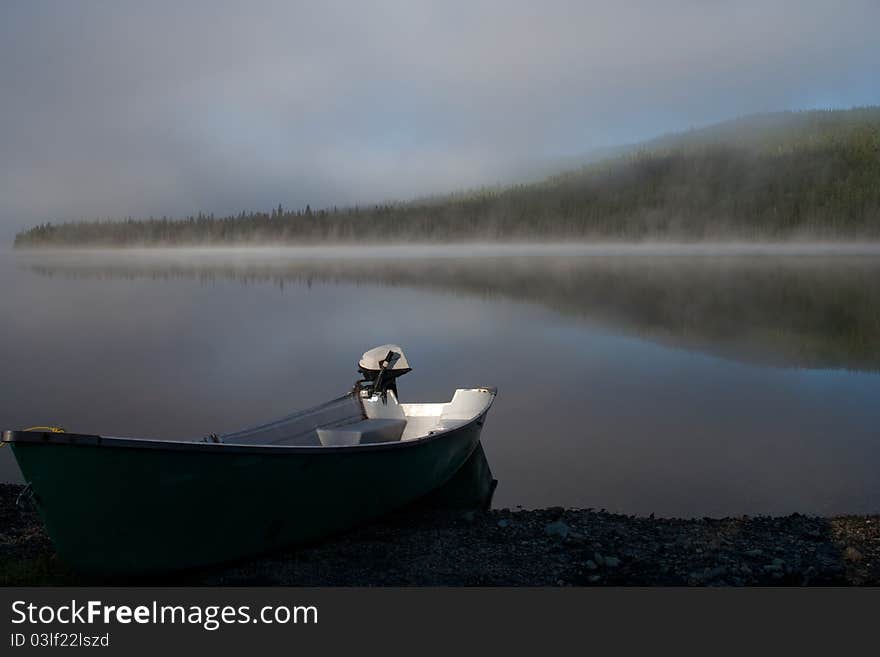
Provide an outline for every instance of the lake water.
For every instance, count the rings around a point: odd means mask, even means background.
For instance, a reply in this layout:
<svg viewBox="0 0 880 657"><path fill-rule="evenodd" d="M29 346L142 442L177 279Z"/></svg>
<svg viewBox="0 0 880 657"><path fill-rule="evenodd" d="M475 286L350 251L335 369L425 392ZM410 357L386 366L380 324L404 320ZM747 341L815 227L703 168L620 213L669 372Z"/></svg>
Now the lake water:
<svg viewBox="0 0 880 657"><path fill-rule="evenodd" d="M365 349L391 341L402 345L414 370L399 382L403 401L443 401L456 387L495 385L500 394L483 431L483 444L498 484L495 507L576 506L670 516L800 513L880 513L880 253L854 245L842 253L822 247L514 247L486 247L193 250L63 253L0 252L2 321L0 420L3 429L53 423L75 432L185 439L254 424L341 394L356 380L356 360ZM9 449L0 450L0 480L21 480Z"/></svg>

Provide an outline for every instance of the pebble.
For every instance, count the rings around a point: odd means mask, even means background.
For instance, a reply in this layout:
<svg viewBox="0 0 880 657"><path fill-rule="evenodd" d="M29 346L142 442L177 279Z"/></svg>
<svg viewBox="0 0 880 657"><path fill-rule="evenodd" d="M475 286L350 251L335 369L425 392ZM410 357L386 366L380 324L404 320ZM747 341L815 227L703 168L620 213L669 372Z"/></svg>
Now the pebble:
<svg viewBox="0 0 880 657"><path fill-rule="evenodd" d="M706 573L706 579L716 579L721 577L727 574L727 568L724 566L718 566L711 569Z"/></svg>
<svg viewBox="0 0 880 657"><path fill-rule="evenodd" d="M561 581L566 585L754 585L781 584L879 586L880 582L880 519L861 516L827 518L795 517L779 518L765 517L704 520L635 518L612 514L599 515L582 510L472 511L452 509L402 512L340 536L238 564L183 574L178 581L187 584L253 585L259 583L349 586L407 583L451 586L548 585ZM0 506L0 537L5 557L10 553L18 560L46 559L51 564L54 551L37 512L14 506L22 487L0 484ZM50 580L63 585L69 576L61 569L49 571ZM396 560L385 559L390 541L395 547ZM810 539L808 530L815 527L822 530L817 540ZM24 586L34 581L22 578L16 581ZM368 556L354 561L352 554Z"/></svg>
<svg viewBox="0 0 880 657"><path fill-rule="evenodd" d="M544 530L546 535L563 539L567 537L570 531L570 527L562 520L559 520L545 525Z"/></svg>
<svg viewBox="0 0 880 657"><path fill-rule="evenodd" d="M858 562L862 560L863 556L857 549L849 545L845 550L843 554L844 559L851 562Z"/></svg>

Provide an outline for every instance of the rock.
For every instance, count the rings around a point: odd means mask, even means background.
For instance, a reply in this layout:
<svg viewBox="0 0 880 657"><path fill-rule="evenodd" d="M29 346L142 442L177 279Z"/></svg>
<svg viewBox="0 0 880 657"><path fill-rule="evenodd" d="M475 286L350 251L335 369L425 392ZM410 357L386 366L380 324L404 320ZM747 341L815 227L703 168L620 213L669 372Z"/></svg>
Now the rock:
<svg viewBox="0 0 880 657"><path fill-rule="evenodd" d="M706 579L716 579L722 577L727 574L727 568L722 565L713 568L709 570L706 574Z"/></svg>
<svg viewBox="0 0 880 657"><path fill-rule="evenodd" d="M849 545L845 550L843 554L843 558L848 561L853 562L858 562L862 560L863 556L860 551L853 547Z"/></svg>
<svg viewBox="0 0 880 657"><path fill-rule="evenodd" d="M552 537L556 537L564 540L568 535L570 531L570 527L562 520L559 520L545 525L544 530L546 535Z"/></svg>
<svg viewBox="0 0 880 657"><path fill-rule="evenodd" d="M241 585L274 584L370 586L406 583L414 585L561 585L679 586L685 584L700 586L835 585L880 585L880 515L869 520L859 516L823 519L721 519L710 526L701 520L631 518L619 515L598 515L579 510L566 510L562 516L549 515L545 510L520 511L451 509L425 512L404 513L326 541L252 561L183 575L182 583ZM68 577L57 563L52 546L37 513L14 506L22 487L0 484L0 541L6 558L46 561L49 581L64 585ZM815 542L808 537L812 527L820 531L821 540ZM387 559L389 541L394 541L396 559ZM35 583L34 578L17 580L26 585Z"/></svg>
<svg viewBox="0 0 880 657"><path fill-rule="evenodd" d="M688 584L692 586L699 586L704 584L705 577L703 572L693 571L688 574Z"/></svg>

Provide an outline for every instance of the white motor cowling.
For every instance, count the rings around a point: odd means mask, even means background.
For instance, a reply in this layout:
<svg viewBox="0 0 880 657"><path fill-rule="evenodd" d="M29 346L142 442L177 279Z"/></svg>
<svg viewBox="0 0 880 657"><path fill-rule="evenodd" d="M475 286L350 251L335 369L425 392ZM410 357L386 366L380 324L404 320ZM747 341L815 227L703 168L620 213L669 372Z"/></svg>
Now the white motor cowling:
<svg viewBox="0 0 880 657"><path fill-rule="evenodd" d="M358 365L358 370L364 377L365 381L371 383L374 392L380 394L389 389L396 393L396 378L412 370L403 351L397 344L387 344L369 350L362 355Z"/></svg>

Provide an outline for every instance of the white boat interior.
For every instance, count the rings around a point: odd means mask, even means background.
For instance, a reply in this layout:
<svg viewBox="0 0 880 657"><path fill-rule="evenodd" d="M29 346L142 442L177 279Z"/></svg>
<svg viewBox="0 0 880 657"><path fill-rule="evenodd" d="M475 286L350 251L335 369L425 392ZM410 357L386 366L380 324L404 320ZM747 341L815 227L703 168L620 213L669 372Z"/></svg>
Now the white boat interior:
<svg viewBox="0 0 880 657"><path fill-rule="evenodd" d="M456 428L471 421L485 411L492 402L493 392L485 387L474 389L457 389L451 401L443 403L399 403L392 392L387 393L387 403L380 398L372 397L363 401L365 412L368 418L394 418L406 421L399 440L413 440L435 433Z"/></svg>
<svg viewBox="0 0 880 657"><path fill-rule="evenodd" d="M218 436L212 436L211 440L227 444L248 445L315 446L333 447L413 441L456 428L476 419L488 409L494 399L495 389L483 388L457 389L449 403L399 403L397 394L396 379L412 370L402 349L398 345L388 344L366 351L358 362L358 371L364 376L349 394L321 405L260 426Z"/></svg>
<svg viewBox="0 0 880 657"><path fill-rule="evenodd" d="M416 440L444 431L459 427L475 419L489 407L495 392L487 388L457 389L449 402L433 403L400 403L393 391L361 397L355 392L317 407L297 413L260 426L218 436L218 441L227 444L254 445L259 444L297 446L344 446Z"/></svg>

